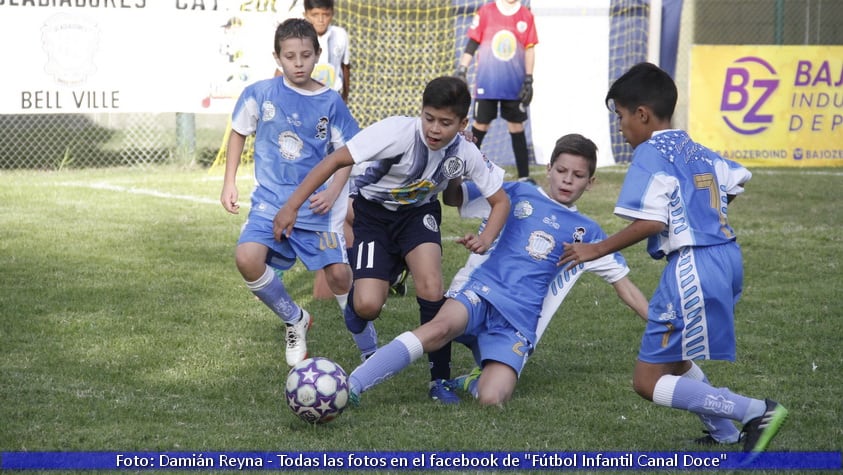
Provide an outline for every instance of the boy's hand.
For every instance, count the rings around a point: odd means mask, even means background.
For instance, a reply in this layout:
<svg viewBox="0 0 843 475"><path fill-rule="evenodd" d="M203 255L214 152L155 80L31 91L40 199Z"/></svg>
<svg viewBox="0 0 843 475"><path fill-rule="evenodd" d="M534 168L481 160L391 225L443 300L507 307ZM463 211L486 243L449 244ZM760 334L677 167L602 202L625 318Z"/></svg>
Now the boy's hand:
<svg viewBox="0 0 843 475"><path fill-rule="evenodd" d="M522 84L521 89L519 93L519 99L524 107L529 106L532 100L533 94L533 77L531 74L527 74Z"/></svg>
<svg viewBox="0 0 843 475"><path fill-rule="evenodd" d="M225 210L233 214L239 214L239 204L237 203L239 196L236 185L224 185L220 197L220 201Z"/></svg>
<svg viewBox="0 0 843 475"><path fill-rule="evenodd" d="M473 253L479 254L483 254L489 249L490 245L484 242L481 237L470 233L461 238L457 238L457 243L461 244L467 249Z"/></svg>
<svg viewBox="0 0 843 475"><path fill-rule="evenodd" d="M289 237L293 230L293 226L297 218L298 210L292 208L285 204L277 213L273 220L273 234L276 241L281 241L283 237Z"/></svg>
<svg viewBox="0 0 843 475"><path fill-rule="evenodd" d="M562 266L566 264L571 264L566 267L566 270L570 270L580 264L596 259L600 256L596 245L585 243L563 243L564 251L557 265Z"/></svg>
<svg viewBox="0 0 843 475"><path fill-rule="evenodd" d="M322 191L314 194L309 199L309 209L316 214L323 215L330 211L337 197L331 195L326 189Z"/></svg>

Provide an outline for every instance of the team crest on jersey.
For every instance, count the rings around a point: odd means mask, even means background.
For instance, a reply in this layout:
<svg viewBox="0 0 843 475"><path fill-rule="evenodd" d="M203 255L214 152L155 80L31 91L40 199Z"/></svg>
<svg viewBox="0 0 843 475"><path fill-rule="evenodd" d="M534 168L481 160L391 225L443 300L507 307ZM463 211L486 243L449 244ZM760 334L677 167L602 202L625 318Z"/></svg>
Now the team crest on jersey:
<svg viewBox="0 0 843 475"><path fill-rule="evenodd" d="M261 120L265 122L272 120L275 117L276 111L274 104L270 101L265 101L262 106L262 116Z"/></svg>
<svg viewBox="0 0 843 475"><path fill-rule="evenodd" d="M523 219L527 218L533 214L534 209L530 202L526 200L516 203L515 205L513 213L515 217L519 219Z"/></svg>
<svg viewBox="0 0 843 475"><path fill-rule="evenodd" d="M494 56L501 61L507 62L515 56L517 49L517 43L515 35L511 31L505 30L501 30L492 37L491 48Z"/></svg>
<svg viewBox="0 0 843 475"><path fill-rule="evenodd" d="M548 256L555 246L555 240L552 235L544 231L533 231L528 240L528 244L525 249L532 258L538 261L545 260Z"/></svg>
<svg viewBox="0 0 843 475"><path fill-rule="evenodd" d="M443 173L446 178L451 179L459 177L463 175L465 171L465 163L460 157L454 156L450 156L445 158L442 165L442 169Z"/></svg>
<svg viewBox="0 0 843 475"><path fill-rule="evenodd" d="M527 22L522 20L523 21L518 21L516 24L516 28L519 33L523 33L526 32L527 28Z"/></svg>
<svg viewBox="0 0 843 475"><path fill-rule="evenodd" d="M327 136L328 132L328 125L329 121L328 117L322 116L319 120L316 127L316 133L315 138L321 140L325 140Z"/></svg>
<svg viewBox="0 0 843 475"><path fill-rule="evenodd" d="M282 157L287 160L296 160L301 156L301 152L303 148L303 141L294 133L290 131L285 131L280 134L278 139L279 145L279 151Z"/></svg>
<svg viewBox="0 0 843 475"><path fill-rule="evenodd" d="M583 242L583 238L587 230L583 227L577 227L572 235L573 242L575 243L579 243Z"/></svg>
<svg viewBox="0 0 843 475"><path fill-rule="evenodd" d="M438 224L434 216L430 214L426 214L422 219L424 226L428 229L433 232L439 232Z"/></svg>

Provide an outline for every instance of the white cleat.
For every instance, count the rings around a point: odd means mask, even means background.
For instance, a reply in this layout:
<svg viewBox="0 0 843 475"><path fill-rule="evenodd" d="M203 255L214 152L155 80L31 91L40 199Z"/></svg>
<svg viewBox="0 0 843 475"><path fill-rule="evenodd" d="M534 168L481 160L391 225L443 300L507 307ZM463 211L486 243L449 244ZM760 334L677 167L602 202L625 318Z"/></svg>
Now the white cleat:
<svg viewBox="0 0 843 475"><path fill-rule="evenodd" d="M289 366L293 366L304 360L307 356L307 345L306 338L307 332L311 325L312 321L310 314L302 308L301 311L302 315L299 321L294 324L287 324L286 329L286 361Z"/></svg>

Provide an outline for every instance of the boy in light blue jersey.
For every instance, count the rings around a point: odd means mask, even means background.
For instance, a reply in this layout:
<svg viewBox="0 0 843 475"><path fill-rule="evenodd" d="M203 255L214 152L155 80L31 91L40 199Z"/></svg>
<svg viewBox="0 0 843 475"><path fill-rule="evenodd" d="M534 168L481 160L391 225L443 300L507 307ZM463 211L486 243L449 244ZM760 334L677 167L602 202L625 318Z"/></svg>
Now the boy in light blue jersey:
<svg viewBox="0 0 843 475"><path fill-rule="evenodd" d="M311 323L311 315L292 300L280 278L271 268L286 270L293 266L298 257L309 270L325 269L328 284L343 308L351 283L351 272L346 254L342 228L346 213L349 169L339 170L328 182L308 197L310 205L300 212L296 235L275 239L273 232L273 219L310 170L359 131L358 125L337 92L312 79L311 74L320 52L316 30L305 19L289 19L278 26L275 35L274 56L284 76L257 82L245 88L237 102L232 117L232 132L229 139L224 183L220 199L225 210L235 214L239 211L236 175L246 136L255 133L255 172L256 186L252 194L249 216L242 230L236 251L236 264L249 289L286 323L286 361L291 367L307 357L306 333Z"/></svg>
<svg viewBox="0 0 843 475"><path fill-rule="evenodd" d="M711 385L694 360L703 359L735 360L734 310L742 290L743 269L741 251L727 217L727 204L742 191L752 174L738 163L727 160L692 140L686 132L669 128L677 97L677 89L669 75L655 65L640 62L616 80L607 92L606 105L617 114L621 131L635 151L614 211L616 215L632 221L627 227L597 244L576 243L568 245L559 264L571 268L647 239L647 251L655 259L666 258L667 262L658 287L649 304L649 318L634 371L633 386L639 395L659 405L686 410L698 415L710 434L697 441L703 443L737 443L742 437L745 450L753 453L747 460L765 450L786 419L788 410L776 401L754 399ZM732 420L743 422L742 436L733 424Z"/></svg>
<svg viewBox="0 0 843 475"><path fill-rule="evenodd" d="M564 242L594 242L606 238L605 234L598 224L569 206L591 185L597 147L585 137L568 136L574 147L552 157L548 170L548 186L543 189L524 182L503 183L512 205L494 251L470 273L460 291L451 296L432 320L410 332L405 332L383 347L350 374L349 382L352 401L359 400L360 395L377 384L391 377L420 357L422 353L437 349L452 340L463 343L471 349L476 362L482 369L476 381L473 393L481 405L501 405L511 398L521 371L538 339L537 326L547 291L559 274L557 263L562 254ZM585 265L581 264L569 273L576 274L584 271ZM467 243L470 234L458 239L459 243Z"/></svg>

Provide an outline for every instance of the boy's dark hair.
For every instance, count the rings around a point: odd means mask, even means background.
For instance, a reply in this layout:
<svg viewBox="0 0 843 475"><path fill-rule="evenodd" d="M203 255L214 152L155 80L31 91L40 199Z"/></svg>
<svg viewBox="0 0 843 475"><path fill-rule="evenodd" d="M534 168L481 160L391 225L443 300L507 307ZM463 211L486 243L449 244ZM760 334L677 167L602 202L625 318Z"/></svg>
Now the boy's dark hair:
<svg viewBox="0 0 843 475"><path fill-rule="evenodd" d="M470 107L471 99L471 95L467 85L462 79L451 76L441 76L430 81L425 88L423 96L422 106L438 109L448 109L461 119L466 118Z"/></svg>
<svg viewBox="0 0 843 475"><path fill-rule="evenodd" d="M315 51L319 52L319 43L318 36L315 29L311 23L304 19L298 18L290 18L283 22L276 28L274 40L274 49L276 54L280 55L281 42L288 39L292 38L311 39Z"/></svg>
<svg viewBox="0 0 843 475"><path fill-rule="evenodd" d="M589 177L593 176L596 170L597 158L597 146L589 139L579 134L568 134L558 139L551 155L550 164L552 165L561 154L566 153L583 157L588 163Z"/></svg>
<svg viewBox="0 0 843 475"><path fill-rule="evenodd" d="M605 98L605 104L612 111L614 106L609 101L633 111L640 106L649 107L658 118L668 120L672 118L678 95L676 86L669 74L651 63L643 62L635 65L615 81L611 86Z"/></svg>
<svg viewBox="0 0 843 475"><path fill-rule="evenodd" d="M315 8L320 8L334 10L334 0L304 0L304 7L305 11L311 10Z"/></svg>

